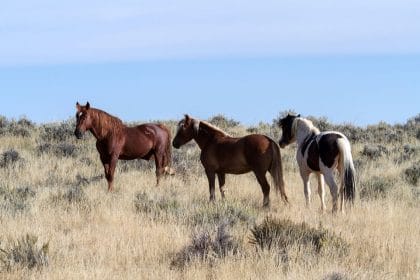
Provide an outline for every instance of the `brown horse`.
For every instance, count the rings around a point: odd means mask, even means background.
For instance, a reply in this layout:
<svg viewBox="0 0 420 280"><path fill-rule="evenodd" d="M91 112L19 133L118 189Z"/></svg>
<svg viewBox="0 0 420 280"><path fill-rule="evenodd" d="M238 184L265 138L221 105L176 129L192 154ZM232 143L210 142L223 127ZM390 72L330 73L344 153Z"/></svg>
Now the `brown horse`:
<svg viewBox="0 0 420 280"><path fill-rule="evenodd" d="M131 160L139 158L148 160L154 157L156 166L157 186L163 173L171 170L170 166L171 162L171 150L170 141L171 137L169 129L161 124L144 124L133 127L128 127L123 124L121 120L99 109L91 108L89 102L83 107L77 101L76 106L77 111L76 116L76 124L75 135L78 139L82 138L84 131L89 130L97 140L96 146L103 164L108 185L108 191L112 191L113 187L113 183L114 173L118 159L127 160Z"/></svg>
<svg viewBox="0 0 420 280"><path fill-rule="evenodd" d="M185 118L179 122L177 133L173 141L173 146L177 149L194 138L201 150L201 154L200 159L204 167L209 183L210 197L210 201L215 201L215 176L217 174L221 196L225 198L225 174L241 174L253 171L258 181L261 186L264 197L263 202L263 206L269 206L269 197L270 187L265 176L267 171L271 174L276 188L280 191L284 201L287 202L287 197L285 193L280 150L279 145L267 136L255 134L239 138L231 137L218 128L204 121L200 121L185 114Z"/></svg>

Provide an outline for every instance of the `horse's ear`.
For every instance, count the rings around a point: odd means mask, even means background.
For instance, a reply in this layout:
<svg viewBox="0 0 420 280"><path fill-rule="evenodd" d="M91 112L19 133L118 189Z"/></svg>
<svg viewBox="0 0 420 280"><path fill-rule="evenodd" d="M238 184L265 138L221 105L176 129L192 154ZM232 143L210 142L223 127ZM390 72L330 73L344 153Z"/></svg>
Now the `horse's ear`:
<svg viewBox="0 0 420 280"><path fill-rule="evenodd" d="M78 112L80 111L81 107L78 101L76 104L76 108Z"/></svg>
<svg viewBox="0 0 420 280"><path fill-rule="evenodd" d="M90 104L88 101L85 107L87 111L88 110L90 109Z"/></svg>

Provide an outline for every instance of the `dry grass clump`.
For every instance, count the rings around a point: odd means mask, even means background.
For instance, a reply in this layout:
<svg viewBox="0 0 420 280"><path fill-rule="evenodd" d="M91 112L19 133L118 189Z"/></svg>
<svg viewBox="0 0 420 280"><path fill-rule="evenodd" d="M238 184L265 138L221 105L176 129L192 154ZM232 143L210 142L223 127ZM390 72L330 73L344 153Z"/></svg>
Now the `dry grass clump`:
<svg viewBox="0 0 420 280"><path fill-rule="evenodd" d="M221 203L223 204L207 205L202 205L195 210L191 214L188 218L188 224L195 226L201 226L208 225L212 226L223 223L224 221L230 223L228 224L234 225L239 223L247 225L252 224L256 218L256 214L253 210L248 207L244 207L237 203Z"/></svg>
<svg viewBox="0 0 420 280"><path fill-rule="evenodd" d="M361 184L360 185L360 198L363 199L372 199L385 198L389 193L395 185L396 180L397 179L388 177L380 176L373 176L365 181Z"/></svg>
<svg viewBox="0 0 420 280"><path fill-rule="evenodd" d="M0 161L0 167L2 168L13 167L17 167L15 166L21 167L24 163L24 159L20 156L19 152L13 149L8 149L10 150L5 151L1 154Z"/></svg>
<svg viewBox="0 0 420 280"><path fill-rule="evenodd" d="M215 234L210 232L209 230L203 230L203 231L194 233L191 238L191 244L187 245L179 252L175 256L170 265L177 268L184 268L189 263L195 260L207 263L211 265L215 262L215 260L238 254L240 248L239 244L228 231L229 222L225 221L218 226Z"/></svg>
<svg viewBox="0 0 420 280"><path fill-rule="evenodd" d="M36 195L35 191L30 187L23 187L11 188L8 186L0 185L0 209L3 213L7 213L13 216L24 211L29 210L31 201Z"/></svg>
<svg viewBox="0 0 420 280"><path fill-rule="evenodd" d="M417 162L416 162L409 167L404 170L405 179L411 184L415 186L417 186L419 181L420 175L420 161L419 161Z"/></svg>
<svg viewBox="0 0 420 280"><path fill-rule="evenodd" d="M0 261L2 265L0 271L3 270L9 271L13 269L24 268L32 269L35 268L39 269L43 267L48 265L48 260L49 242L38 245L38 236L27 234L23 236L16 240L9 240L8 244L4 248L0 247ZM0 246L2 245L0 242Z"/></svg>
<svg viewBox="0 0 420 280"><path fill-rule="evenodd" d="M275 250L285 254L294 246L302 246L302 254L307 254L312 252L318 254L327 251L331 252L333 250L340 255L346 254L349 249L349 245L343 238L332 233L325 229L320 225L318 229L312 228L308 224L304 223L297 224L290 220L286 219L277 219L267 216L261 224L254 226L251 230L252 236L250 239L250 243L255 245L262 250Z"/></svg>
<svg viewBox="0 0 420 280"><path fill-rule="evenodd" d="M136 194L134 202L134 205L136 212L143 213L153 216L155 218L161 217L165 215L178 215L180 211L181 206L176 198L176 194L173 192L170 197L161 195L155 195L153 196L143 191Z"/></svg>

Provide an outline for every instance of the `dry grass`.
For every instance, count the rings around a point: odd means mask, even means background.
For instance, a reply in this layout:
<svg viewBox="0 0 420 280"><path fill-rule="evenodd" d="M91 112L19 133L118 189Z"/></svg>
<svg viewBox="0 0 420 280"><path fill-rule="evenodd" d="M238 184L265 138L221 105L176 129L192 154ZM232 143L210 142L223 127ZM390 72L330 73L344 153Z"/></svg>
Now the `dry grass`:
<svg viewBox="0 0 420 280"><path fill-rule="evenodd" d="M357 199L354 207L343 214L319 213L320 204L314 184L311 209L305 209L302 183L297 171L293 146L281 151L285 166L285 177L291 205L286 207L272 191L272 207L268 210L262 208L262 192L251 174L227 177L227 201L217 200L215 204L209 204L207 181L198 160L195 145L176 152L178 175L163 180L161 186L155 188L154 166L146 164L137 169L136 165L117 169L115 192L107 193L105 179L101 178L102 170L92 137L78 142L69 137L67 141L78 152L57 154L54 149L40 153L38 144L50 141L53 148L60 142L46 138L42 129L29 130L32 136L2 135L0 145L0 153L14 149L24 164L10 164L0 168L0 249L10 248L25 236L31 236L36 243L28 243L31 250L41 250L43 244L48 244L47 263L35 266L12 265L0 266L1 279L420 279L420 227L418 181L408 180L405 171L419 162L419 153L401 161L403 150L401 143L381 143L389 152L380 154L376 159L363 156L364 143L359 142L352 146L358 172L358 186L364 191L363 196ZM346 245L345 254L337 254L335 250L326 250L319 254L313 251L313 244L290 241L286 250L261 250L251 243L252 229L264 222L267 217L295 225L306 225L299 228L303 235L318 231L331 233ZM229 239L236 245L219 256L214 248L206 252L206 257L189 258L181 268L173 265L174 259L204 233L208 232L211 244L216 244L218 228L225 222L228 226ZM419 139L409 138L411 147L419 148ZM234 127L234 134L246 134L246 128ZM193 172L186 172L190 165Z"/></svg>

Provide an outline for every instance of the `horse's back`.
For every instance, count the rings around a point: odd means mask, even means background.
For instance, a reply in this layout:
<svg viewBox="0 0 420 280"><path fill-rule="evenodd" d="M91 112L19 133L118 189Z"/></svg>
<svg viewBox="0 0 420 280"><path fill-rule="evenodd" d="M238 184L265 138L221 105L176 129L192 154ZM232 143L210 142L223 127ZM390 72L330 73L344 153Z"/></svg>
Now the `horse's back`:
<svg viewBox="0 0 420 280"><path fill-rule="evenodd" d="M244 142L244 152L246 156L248 163L252 166L260 166L264 167L271 164L273 153L273 149L276 149L277 144L273 140L268 137L264 135L258 134L251 134L243 138Z"/></svg>
<svg viewBox="0 0 420 280"><path fill-rule="evenodd" d="M248 172L259 166L266 169L266 166L271 164L272 157L272 146L271 141L267 136L256 134L252 134L240 138L226 137L218 138L208 149L204 154L202 158L203 164L210 166L214 166L216 169L224 171L227 173L240 174Z"/></svg>

